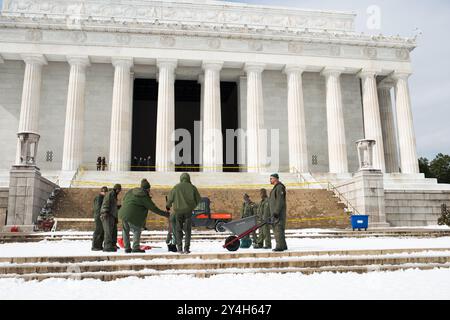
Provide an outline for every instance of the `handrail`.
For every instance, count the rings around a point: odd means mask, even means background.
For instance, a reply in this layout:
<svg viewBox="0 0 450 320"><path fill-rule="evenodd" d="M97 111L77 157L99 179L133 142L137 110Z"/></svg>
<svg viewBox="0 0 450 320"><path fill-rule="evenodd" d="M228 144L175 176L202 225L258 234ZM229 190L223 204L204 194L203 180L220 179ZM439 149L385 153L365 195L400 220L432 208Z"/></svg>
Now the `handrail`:
<svg viewBox="0 0 450 320"><path fill-rule="evenodd" d="M349 208L357 215L361 215L361 214L350 202L338 189L338 188L328 181L328 185L327 189L330 191L333 191L337 197L338 197L341 202L345 202L343 203L346 204L347 208Z"/></svg>

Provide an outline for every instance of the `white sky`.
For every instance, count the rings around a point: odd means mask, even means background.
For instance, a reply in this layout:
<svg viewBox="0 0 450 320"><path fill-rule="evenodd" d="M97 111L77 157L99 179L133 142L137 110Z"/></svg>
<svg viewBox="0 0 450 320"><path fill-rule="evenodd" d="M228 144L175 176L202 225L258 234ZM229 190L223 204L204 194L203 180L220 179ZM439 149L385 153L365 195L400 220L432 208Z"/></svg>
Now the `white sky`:
<svg viewBox="0 0 450 320"><path fill-rule="evenodd" d="M392 35L414 36L416 27L420 29L423 33L419 41L419 46L412 54L414 73L410 80L410 85L417 140L418 154L432 159L439 152L450 154L450 5L450 1L446 0L411 1L401 0L312 0L240 0L242 1L229 0L227 1L286 6L292 6L310 9L352 11L358 13L357 24L357 31L369 33ZM378 5L381 10L381 30L368 30L367 25L368 14L367 10L370 5Z"/></svg>

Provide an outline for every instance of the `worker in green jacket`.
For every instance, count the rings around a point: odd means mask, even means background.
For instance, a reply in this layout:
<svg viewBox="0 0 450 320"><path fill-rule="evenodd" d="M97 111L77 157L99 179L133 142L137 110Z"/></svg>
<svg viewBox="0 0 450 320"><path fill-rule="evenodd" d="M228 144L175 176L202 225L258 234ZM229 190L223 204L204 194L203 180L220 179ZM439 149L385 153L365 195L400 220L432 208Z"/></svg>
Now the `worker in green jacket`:
<svg viewBox="0 0 450 320"><path fill-rule="evenodd" d="M286 190L285 186L281 183L279 179L279 175L275 173L271 175L270 179L270 183L274 186L270 194L269 200L270 212L273 219L273 229L274 235L276 242L276 247L273 251L281 252L282 251L288 250L285 238L285 230L287 217L286 210Z"/></svg>
<svg viewBox="0 0 450 320"><path fill-rule="evenodd" d="M170 214L158 208L153 201L150 195L150 189L151 187L147 179L142 179L140 188L135 188L128 191L125 195L122 202L122 206L119 212L119 217L122 221L122 234L126 253L145 253L145 251L140 249L140 239L142 230L145 226L149 210L158 215L168 218ZM130 242L130 230L133 234L133 244L132 249Z"/></svg>
<svg viewBox="0 0 450 320"><path fill-rule="evenodd" d="M102 222L100 218L100 213L104 197L108 191L108 187L102 187L99 194L95 197L93 205L93 215L95 224L95 228L93 236L92 245L92 251L103 251L104 232Z"/></svg>
<svg viewBox="0 0 450 320"><path fill-rule="evenodd" d="M175 237L178 253L190 254L190 247L192 224L192 212L197 207L201 200L201 197L196 187L192 184L188 173L183 173L180 177L180 183L178 184L170 191L166 205L166 209L170 209L173 205L173 211L175 215L175 224L176 235ZM182 245L183 235L183 228L186 236L184 250Z"/></svg>
<svg viewBox="0 0 450 320"><path fill-rule="evenodd" d="M271 217L270 210L269 201L266 189L261 189L260 192L261 197L261 201L258 206L257 211L258 223L262 223L268 221ZM272 249L271 241L270 226L271 225L267 224L262 226L258 231L257 243L255 247L257 249L263 248L266 249Z"/></svg>
<svg viewBox="0 0 450 320"><path fill-rule="evenodd" d="M112 190L108 192L104 198L101 209L101 213L100 217L103 225L104 233L104 239L103 252L117 252L117 235L118 213L118 196L120 193L122 188L120 184L116 184Z"/></svg>
<svg viewBox="0 0 450 320"><path fill-rule="evenodd" d="M251 200L249 195L248 194L244 194L243 199L244 201L241 208L241 219L246 218L257 215L257 204L252 201ZM256 231L251 234L253 246L257 246L256 245L257 240ZM250 236L246 236L245 238L244 236L242 243L244 243L248 238L249 240Z"/></svg>

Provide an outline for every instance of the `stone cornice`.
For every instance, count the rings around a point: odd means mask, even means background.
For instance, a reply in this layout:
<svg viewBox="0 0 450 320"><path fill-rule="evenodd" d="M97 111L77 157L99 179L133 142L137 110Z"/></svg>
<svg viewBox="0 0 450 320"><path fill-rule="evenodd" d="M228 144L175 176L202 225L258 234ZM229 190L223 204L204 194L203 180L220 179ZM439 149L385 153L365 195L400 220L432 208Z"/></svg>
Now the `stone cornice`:
<svg viewBox="0 0 450 320"><path fill-rule="evenodd" d="M354 31L355 13L333 12L328 12L268 6L241 4L228 2L196 1L157 1L129 0L125 1L103 0L25 0L4 0L3 12L8 15L20 15L34 17L44 16L61 18L70 17L81 20L90 19L108 19L112 17L115 21L148 20L157 20L161 22L169 21L202 23L225 24L245 26L261 26L271 28L307 28L313 30Z"/></svg>
<svg viewBox="0 0 450 320"><path fill-rule="evenodd" d="M216 26L209 24L197 24L173 22L162 23L158 21L141 22L137 21L121 22L114 19L104 20L79 20L73 21L68 18L58 19L46 17L34 18L19 16L7 16L0 13L0 28L43 30L57 30L87 32L100 32L130 34L154 34L172 36L178 35L189 36L204 36L220 38L237 39L274 40L313 43L321 43L333 45L346 45L370 47L382 47L406 49L411 52L417 45L415 39L396 36L372 36L350 32L313 31L308 29L272 29L260 27L245 27L221 24Z"/></svg>

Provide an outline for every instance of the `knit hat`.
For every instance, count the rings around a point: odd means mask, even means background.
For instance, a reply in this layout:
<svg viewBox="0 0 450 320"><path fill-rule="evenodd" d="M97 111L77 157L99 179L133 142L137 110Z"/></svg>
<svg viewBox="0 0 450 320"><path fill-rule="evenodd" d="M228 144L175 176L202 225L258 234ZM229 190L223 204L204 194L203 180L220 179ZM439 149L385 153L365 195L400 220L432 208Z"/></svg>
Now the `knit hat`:
<svg viewBox="0 0 450 320"><path fill-rule="evenodd" d="M275 178L278 179L279 179L279 175L276 173L275 173L270 176Z"/></svg>
<svg viewBox="0 0 450 320"><path fill-rule="evenodd" d="M113 189L117 191L121 191L122 189L122 188L121 184L115 184L113 188Z"/></svg>
<svg viewBox="0 0 450 320"><path fill-rule="evenodd" d="M151 186L147 179L142 179L141 183L141 187L142 189L147 190L151 188Z"/></svg>

